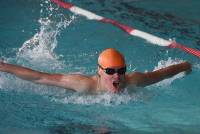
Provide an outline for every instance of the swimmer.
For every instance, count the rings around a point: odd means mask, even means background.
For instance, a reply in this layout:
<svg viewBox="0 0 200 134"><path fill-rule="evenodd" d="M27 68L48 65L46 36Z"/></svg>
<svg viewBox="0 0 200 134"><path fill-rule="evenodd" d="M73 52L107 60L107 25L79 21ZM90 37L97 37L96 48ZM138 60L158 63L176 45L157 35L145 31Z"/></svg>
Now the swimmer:
<svg viewBox="0 0 200 134"><path fill-rule="evenodd" d="M97 74L92 76L88 76L81 74L53 74L32 70L32 69L16 65L10 64L0 61L0 71L12 74L22 79L34 82L40 84L50 85L82 92L85 91L93 92L108 91L114 93L120 92L127 87L142 87L150 85L160 81L164 79L169 78L181 72L191 72L191 64L187 62L184 62L166 67L155 71L142 73L143 72L133 72L127 73L126 63L124 57L120 52L113 48L109 48L100 53L98 59L98 63Z"/></svg>

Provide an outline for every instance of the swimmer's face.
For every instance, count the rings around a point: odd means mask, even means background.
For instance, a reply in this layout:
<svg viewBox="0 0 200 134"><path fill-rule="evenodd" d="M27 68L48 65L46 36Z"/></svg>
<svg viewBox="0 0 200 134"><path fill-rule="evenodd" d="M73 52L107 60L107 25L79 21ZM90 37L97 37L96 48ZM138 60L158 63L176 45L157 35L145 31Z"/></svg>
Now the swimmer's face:
<svg viewBox="0 0 200 134"><path fill-rule="evenodd" d="M114 93L121 91L124 87L125 83L125 77L126 67L116 67L102 68L100 65L99 68L99 73L101 81L102 84L105 89L110 91Z"/></svg>
<svg viewBox="0 0 200 134"><path fill-rule="evenodd" d="M99 55L99 56L98 60L100 80L101 80L101 87L112 92L117 92L121 90L124 87L125 83L125 78L126 66L124 57L120 52L113 48L109 48L105 50Z"/></svg>

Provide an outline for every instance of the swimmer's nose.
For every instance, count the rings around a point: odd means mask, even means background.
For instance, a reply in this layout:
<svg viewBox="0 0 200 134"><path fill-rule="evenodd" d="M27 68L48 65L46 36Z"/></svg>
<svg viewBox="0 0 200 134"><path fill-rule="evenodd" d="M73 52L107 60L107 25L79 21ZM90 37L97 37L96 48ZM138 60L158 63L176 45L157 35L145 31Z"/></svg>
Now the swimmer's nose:
<svg viewBox="0 0 200 134"><path fill-rule="evenodd" d="M117 73L113 74L113 76L115 79L119 79L120 77L121 76Z"/></svg>

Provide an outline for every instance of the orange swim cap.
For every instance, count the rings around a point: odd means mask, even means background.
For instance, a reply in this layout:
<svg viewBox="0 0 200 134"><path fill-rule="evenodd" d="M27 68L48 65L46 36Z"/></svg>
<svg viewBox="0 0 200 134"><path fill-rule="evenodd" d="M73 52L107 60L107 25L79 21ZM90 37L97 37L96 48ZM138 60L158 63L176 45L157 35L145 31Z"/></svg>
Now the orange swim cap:
<svg viewBox="0 0 200 134"><path fill-rule="evenodd" d="M104 68L113 67L124 67L126 66L124 57L120 52L113 48L109 48L105 50L99 55L98 62L98 64Z"/></svg>

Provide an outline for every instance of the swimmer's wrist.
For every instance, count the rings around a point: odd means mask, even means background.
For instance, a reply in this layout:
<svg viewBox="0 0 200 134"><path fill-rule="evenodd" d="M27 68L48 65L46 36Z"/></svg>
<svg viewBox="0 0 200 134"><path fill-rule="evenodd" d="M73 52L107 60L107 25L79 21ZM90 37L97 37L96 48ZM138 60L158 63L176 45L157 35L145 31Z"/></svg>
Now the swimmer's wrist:
<svg viewBox="0 0 200 134"><path fill-rule="evenodd" d="M181 64L185 64L184 65L183 69L186 70L184 72L186 75L192 72L192 65L188 62L186 61Z"/></svg>

